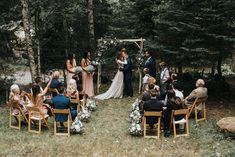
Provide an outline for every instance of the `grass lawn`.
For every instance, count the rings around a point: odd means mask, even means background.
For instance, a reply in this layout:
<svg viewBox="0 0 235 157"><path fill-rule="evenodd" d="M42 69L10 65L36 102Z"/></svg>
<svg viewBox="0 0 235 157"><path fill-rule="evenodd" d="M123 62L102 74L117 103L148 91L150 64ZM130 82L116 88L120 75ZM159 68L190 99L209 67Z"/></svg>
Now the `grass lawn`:
<svg viewBox="0 0 235 157"><path fill-rule="evenodd" d="M220 109L219 105L214 106L214 102L209 102L208 109L208 118L207 122L202 122L197 126L193 120L194 119L190 119L190 138L185 138L183 137L175 139L171 136L170 138L166 138L161 134L161 140L149 139L145 139L142 137L134 137L130 135L128 130L130 126L129 119L129 110L131 105L135 98L126 98L122 99L112 99L99 102L98 110L92 113L92 116L89 122L85 124L85 132L81 135L77 134L70 137L53 136L53 118L50 119L50 130L44 129L41 135L30 133L27 130L27 126L25 126L19 131L8 127L8 116L9 114L7 106L1 105L0 110L0 156L6 157L17 156L43 157L48 156L99 156L121 157L125 156L129 157L136 156L161 156L188 157L215 156L222 157L227 156L235 157L235 143L234 139L230 138L217 130L216 121L224 115L235 116L234 106L233 108ZM222 101L221 106L227 106Z"/></svg>

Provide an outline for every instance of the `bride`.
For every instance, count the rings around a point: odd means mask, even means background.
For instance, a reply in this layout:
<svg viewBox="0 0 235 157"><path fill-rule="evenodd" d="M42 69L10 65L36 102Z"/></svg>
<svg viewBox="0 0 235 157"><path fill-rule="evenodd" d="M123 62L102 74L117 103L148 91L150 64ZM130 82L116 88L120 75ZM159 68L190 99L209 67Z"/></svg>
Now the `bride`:
<svg viewBox="0 0 235 157"><path fill-rule="evenodd" d="M124 79L123 71L119 69L123 69L125 64L127 64L126 57L121 55L123 54L122 53L118 53L115 60L116 60L116 62L118 66L118 70L115 76L111 85L108 90L104 93L96 96L94 98L102 100L112 98L112 97L115 98L122 98L123 96L124 83L123 79Z"/></svg>

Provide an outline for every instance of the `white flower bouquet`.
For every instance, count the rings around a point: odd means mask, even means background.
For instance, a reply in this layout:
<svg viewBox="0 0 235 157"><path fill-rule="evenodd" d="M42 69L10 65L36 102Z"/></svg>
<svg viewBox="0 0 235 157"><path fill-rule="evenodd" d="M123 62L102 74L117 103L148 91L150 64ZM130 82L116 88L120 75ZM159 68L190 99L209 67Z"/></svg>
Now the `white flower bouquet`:
<svg viewBox="0 0 235 157"><path fill-rule="evenodd" d="M95 67L93 65L89 65L85 67L85 70L88 72L94 72L95 71Z"/></svg>
<svg viewBox="0 0 235 157"><path fill-rule="evenodd" d="M77 66L75 69L75 73L79 73L83 71L81 70L83 70L81 66Z"/></svg>
<svg viewBox="0 0 235 157"><path fill-rule="evenodd" d="M70 129L72 133L82 133L83 132L85 128L83 122L82 124L81 120L77 119L79 118L77 116L72 124Z"/></svg>
<svg viewBox="0 0 235 157"><path fill-rule="evenodd" d="M88 111L94 111L98 108L97 107L95 100L89 99L87 101L86 107L87 105Z"/></svg>
<svg viewBox="0 0 235 157"><path fill-rule="evenodd" d="M90 117L91 117L91 112L86 108L82 107L81 110L80 114L80 118L82 122L88 122Z"/></svg>
<svg viewBox="0 0 235 157"><path fill-rule="evenodd" d="M132 123L131 127L129 129L130 134L132 135L139 136L143 134L143 131L140 124L138 123Z"/></svg>

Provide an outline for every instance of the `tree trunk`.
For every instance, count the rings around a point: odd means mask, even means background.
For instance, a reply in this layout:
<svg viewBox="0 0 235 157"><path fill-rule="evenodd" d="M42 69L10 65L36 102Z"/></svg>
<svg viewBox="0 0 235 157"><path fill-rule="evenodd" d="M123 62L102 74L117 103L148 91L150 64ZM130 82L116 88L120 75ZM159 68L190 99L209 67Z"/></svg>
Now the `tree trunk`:
<svg viewBox="0 0 235 157"><path fill-rule="evenodd" d="M215 65L216 64L212 63L211 72L212 76L214 76L215 72Z"/></svg>
<svg viewBox="0 0 235 157"><path fill-rule="evenodd" d="M232 55L232 65L231 68L232 66L232 71L235 72L235 50L233 50ZM235 49L235 44L234 47Z"/></svg>
<svg viewBox="0 0 235 157"><path fill-rule="evenodd" d="M95 41L94 26L93 11L93 0L87 0L87 4L88 16L88 23L89 39L89 45L90 49L92 52L93 53L95 49Z"/></svg>
<svg viewBox="0 0 235 157"><path fill-rule="evenodd" d="M220 55L217 62L217 70L219 77L222 77L221 65L222 63L222 57Z"/></svg>
<svg viewBox="0 0 235 157"><path fill-rule="evenodd" d="M37 70L35 62L34 52L32 46L32 39L30 33L29 15L28 6L28 1L26 0L21 0L22 8L22 15L23 25L25 33L25 38L27 50L29 60L29 64L32 80L34 80L34 79L37 75Z"/></svg>

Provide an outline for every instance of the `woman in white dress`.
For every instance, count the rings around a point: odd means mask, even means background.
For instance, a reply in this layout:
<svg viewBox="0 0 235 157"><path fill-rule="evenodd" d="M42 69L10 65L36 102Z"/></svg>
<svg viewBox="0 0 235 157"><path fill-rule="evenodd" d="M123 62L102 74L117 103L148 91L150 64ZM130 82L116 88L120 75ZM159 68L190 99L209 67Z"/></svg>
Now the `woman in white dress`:
<svg viewBox="0 0 235 157"><path fill-rule="evenodd" d="M111 98L122 98L123 96L124 83L123 79L124 79L123 71L119 70L122 69L123 69L125 64L127 64L126 57L125 59L122 55L121 57L121 53L118 53L118 54L115 60L116 60L116 62L118 66L118 70L115 76L111 85L108 90L104 93L96 96L94 98L98 99L103 100Z"/></svg>

